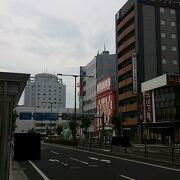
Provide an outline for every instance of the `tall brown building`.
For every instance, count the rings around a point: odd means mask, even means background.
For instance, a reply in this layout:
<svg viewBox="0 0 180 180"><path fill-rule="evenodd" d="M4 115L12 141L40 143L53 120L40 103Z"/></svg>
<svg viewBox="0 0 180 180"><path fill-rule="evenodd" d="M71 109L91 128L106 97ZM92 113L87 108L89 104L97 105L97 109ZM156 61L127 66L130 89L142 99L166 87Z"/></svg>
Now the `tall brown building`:
<svg viewBox="0 0 180 180"><path fill-rule="evenodd" d="M180 34L178 34L180 31L180 0L128 0L126 4L117 12L116 17L116 51L118 59L118 109L119 113L122 113L123 118L124 132L129 134L135 138L138 134L138 125L141 120L139 114L140 109L139 104L140 106L138 95L141 91L141 83L167 73L179 74L180 70Z"/></svg>

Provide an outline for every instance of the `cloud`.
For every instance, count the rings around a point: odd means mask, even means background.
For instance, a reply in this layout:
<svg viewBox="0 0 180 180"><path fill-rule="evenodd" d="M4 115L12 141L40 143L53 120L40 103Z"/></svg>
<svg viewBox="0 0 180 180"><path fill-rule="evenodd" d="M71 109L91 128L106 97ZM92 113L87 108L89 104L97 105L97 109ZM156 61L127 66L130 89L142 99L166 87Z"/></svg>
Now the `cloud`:
<svg viewBox="0 0 180 180"><path fill-rule="evenodd" d="M96 1L88 0L37 0L1 0L0 13L0 71L21 72L31 73L33 75L38 73L45 72L47 68L49 73L56 73L79 74L79 66L85 65L94 58L98 50L102 51L105 43L110 53L115 52L115 27L114 23L115 14L120 8L126 0L100 0ZM68 106L70 106L72 99L74 90L73 85L73 80L70 78L64 80L67 84L67 96Z"/></svg>
<svg viewBox="0 0 180 180"><path fill-rule="evenodd" d="M71 41L75 39L77 40L78 39L82 37L82 35L79 29L79 28L80 27L72 22L68 21L64 19L48 16L44 16L46 17L43 17L39 25L39 28L43 34L51 38L57 38L62 40L62 39L66 41Z"/></svg>

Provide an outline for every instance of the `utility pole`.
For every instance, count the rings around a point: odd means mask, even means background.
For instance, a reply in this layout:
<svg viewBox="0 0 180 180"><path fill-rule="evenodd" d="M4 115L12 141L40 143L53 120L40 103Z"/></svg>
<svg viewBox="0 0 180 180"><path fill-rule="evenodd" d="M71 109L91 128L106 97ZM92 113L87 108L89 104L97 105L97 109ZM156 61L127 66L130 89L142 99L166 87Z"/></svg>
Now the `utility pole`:
<svg viewBox="0 0 180 180"><path fill-rule="evenodd" d="M67 76L74 77L74 125L76 125L76 118L77 114L76 101L76 97L77 91L76 91L77 77L80 77L80 75L68 74L56 74L62 76ZM82 76L84 77L95 78L92 76ZM74 138L76 138L75 136Z"/></svg>

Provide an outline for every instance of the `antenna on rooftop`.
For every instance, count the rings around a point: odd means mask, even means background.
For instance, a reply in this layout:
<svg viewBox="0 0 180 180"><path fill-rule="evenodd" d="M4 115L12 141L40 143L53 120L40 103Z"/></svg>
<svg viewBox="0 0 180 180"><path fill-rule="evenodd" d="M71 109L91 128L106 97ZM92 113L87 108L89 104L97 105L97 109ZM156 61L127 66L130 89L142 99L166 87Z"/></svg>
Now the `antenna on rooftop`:
<svg viewBox="0 0 180 180"><path fill-rule="evenodd" d="M106 45L104 43L104 51L106 51Z"/></svg>

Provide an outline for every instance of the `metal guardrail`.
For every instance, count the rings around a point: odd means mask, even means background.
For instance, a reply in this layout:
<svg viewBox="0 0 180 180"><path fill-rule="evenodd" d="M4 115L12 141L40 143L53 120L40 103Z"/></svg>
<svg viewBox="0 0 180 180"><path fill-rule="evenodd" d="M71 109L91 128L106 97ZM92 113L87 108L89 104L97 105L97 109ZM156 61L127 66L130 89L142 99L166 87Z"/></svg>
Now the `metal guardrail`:
<svg viewBox="0 0 180 180"><path fill-rule="evenodd" d="M180 144L165 145L161 145L143 144L135 144L131 146L122 146L112 145L110 142L108 143L95 142L84 140L79 140L78 143L78 147L82 148L100 150L112 152L116 154L129 156L133 157L142 158L146 160L154 160L162 162L180 163Z"/></svg>

